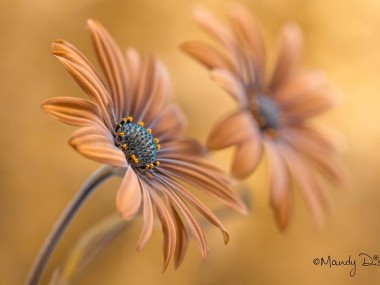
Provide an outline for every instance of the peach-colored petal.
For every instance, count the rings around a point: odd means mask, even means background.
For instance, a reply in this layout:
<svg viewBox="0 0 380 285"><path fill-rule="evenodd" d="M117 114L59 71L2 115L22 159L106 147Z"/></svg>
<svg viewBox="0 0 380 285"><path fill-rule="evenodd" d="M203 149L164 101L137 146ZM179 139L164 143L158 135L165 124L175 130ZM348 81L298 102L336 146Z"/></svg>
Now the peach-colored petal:
<svg viewBox="0 0 380 285"><path fill-rule="evenodd" d="M284 137L293 148L299 151L304 154L314 162L319 167L320 171L326 175L334 182L342 185L346 185L348 181L347 180L346 173L344 168L337 158L334 152L332 152L308 137L300 131L297 131L293 129L290 129L284 132Z"/></svg>
<svg viewBox="0 0 380 285"><path fill-rule="evenodd" d="M170 92L170 81L168 72L165 68L160 62L155 62L155 83L151 82L153 86L151 92L146 95L144 106L139 115L139 120L144 120L146 124L150 124L165 108L166 104L167 104Z"/></svg>
<svg viewBox="0 0 380 285"><path fill-rule="evenodd" d="M343 139L340 138L339 140L338 135L334 132L329 131L326 129L322 129L319 127L313 125L307 124L299 124L295 126L292 128L301 132L307 137L314 141L319 145L329 151L336 152L338 152L341 144L343 144L339 141Z"/></svg>
<svg viewBox="0 0 380 285"><path fill-rule="evenodd" d="M52 44L53 51L59 51L68 54L72 55L71 58L78 64L84 63L88 68L92 70L93 74L97 74L96 70L95 69L91 63L85 56L85 55L78 50L75 46L68 42L60 39L61 40L55 40Z"/></svg>
<svg viewBox="0 0 380 285"><path fill-rule="evenodd" d="M305 120L316 116L321 114L334 107L339 103L341 97L339 91L330 89L328 90L324 90L313 94L309 94L298 100L297 103L284 109L286 116L290 122L297 122Z"/></svg>
<svg viewBox="0 0 380 285"><path fill-rule="evenodd" d="M274 90L278 88L287 78L297 63L299 59L302 47L303 41L302 33L299 27L295 24L287 24L283 29L279 45L279 50L276 63L270 85L269 89Z"/></svg>
<svg viewBox="0 0 380 285"><path fill-rule="evenodd" d="M173 152L169 154L166 154L160 151L157 156L158 161L165 160L173 161L178 160L184 163L189 163L195 165L198 167L202 168L214 176L214 178L227 185L232 184L232 177L228 176L223 172L215 165L208 159L204 157L197 154L187 154L185 151L181 152Z"/></svg>
<svg viewBox="0 0 380 285"><path fill-rule="evenodd" d="M274 210L275 217L278 225L281 230L285 230L288 226L291 212L291 207L292 197L290 187L289 179L289 175L283 159L281 155L276 146L276 143L266 140L264 144L266 152L269 162L269 170L270 192L270 198L271 204Z"/></svg>
<svg viewBox="0 0 380 285"><path fill-rule="evenodd" d="M87 126L96 124L100 126L104 125L98 106L91 101L79 98L69 97L55 97L49 99L42 103L42 107L44 111L55 117L61 121L68 124L78 126Z"/></svg>
<svg viewBox="0 0 380 285"><path fill-rule="evenodd" d="M141 116L148 98L149 98L153 91L157 82L157 63L155 59L151 56L143 61L140 74L137 88L137 92L133 95L131 114L128 114L136 118L136 120L142 119Z"/></svg>
<svg viewBox="0 0 380 285"><path fill-rule="evenodd" d="M219 219L215 216L213 212L211 211L198 199L187 189L182 185L175 180L170 178L169 176L165 174L164 170L162 174L166 177L162 179L164 179L166 184L175 192L179 195L183 197L195 208L209 221L215 226L220 229L223 235L224 241L226 245L230 238L228 233Z"/></svg>
<svg viewBox="0 0 380 285"><path fill-rule="evenodd" d="M227 56L222 55L215 49L209 45L201 42L194 41L188 42L181 45L182 49L191 56L210 69L224 69L228 70L233 71L234 69L230 61Z"/></svg>
<svg viewBox="0 0 380 285"><path fill-rule="evenodd" d="M141 188L136 174L132 168L128 167L126 172L123 178L116 197L116 207L119 213L124 220L129 220L133 219L140 207L142 199Z"/></svg>
<svg viewBox="0 0 380 285"><path fill-rule="evenodd" d="M317 226L322 227L324 223L324 216L322 208L320 202L320 198L317 187L316 181L309 171L308 167L301 159L298 154L293 151L288 147L281 145L281 152L292 176L300 188L301 192L305 198L312 212L314 219L317 224Z"/></svg>
<svg viewBox="0 0 380 285"><path fill-rule="evenodd" d="M211 130L206 144L209 149L216 150L225 148L235 144L243 143L245 141L250 138L258 132L252 117L247 111L239 111L228 116L217 123L215 127ZM255 139L259 139L258 135Z"/></svg>
<svg viewBox="0 0 380 285"><path fill-rule="evenodd" d="M72 58L72 55L64 52L57 51L53 51L53 53L59 60L77 83L94 101L98 105L102 112L102 115L107 127L112 128L114 120L111 118L111 114L113 114L113 107L108 92L99 77L95 74L93 72L92 68L84 64L84 61L80 64L76 63Z"/></svg>
<svg viewBox="0 0 380 285"><path fill-rule="evenodd" d="M99 128L95 127L83 127L75 132L69 142L76 150L86 157L96 161L118 167L127 167L128 165L124 153L119 149L115 147L111 138L109 137L110 135L106 133L104 129Z"/></svg>
<svg viewBox="0 0 380 285"><path fill-rule="evenodd" d="M164 259L163 272L165 271L175 251L176 245L176 231L174 223L172 218L170 214L163 201L156 192L152 190L151 195L156 207L158 216L161 222L162 230L164 235L163 246Z"/></svg>
<svg viewBox="0 0 380 285"><path fill-rule="evenodd" d="M175 224L177 235L176 248L174 254L174 260L176 270L179 266L180 266L183 261L186 254L188 248L189 240L187 234L186 228L181 219L177 211L170 202L169 200L167 203L167 207L171 214L173 218L173 220Z"/></svg>
<svg viewBox="0 0 380 285"><path fill-rule="evenodd" d="M104 72L110 89L115 109L116 119L121 117L122 108L126 105L124 101L129 99L128 80L127 68L124 59L123 55L116 43L105 28L98 22L94 20L88 20L87 22L93 41L98 60Z"/></svg>
<svg viewBox="0 0 380 285"><path fill-rule="evenodd" d="M151 124L147 125L147 127L152 129L152 135L159 138L161 143L166 140L182 134L183 130L186 120L184 115L181 109L178 105L171 105L165 108L156 118Z"/></svg>
<svg viewBox="0 0 380 285"><path fill-rule="evenodd" d="M274 216L278 227L281 231L285 231L288 228L291 217L292 211L292 198L291 191L287 191L280 201L277 205L272 205L274 212Z"/></svg>
<svg viewBox="0 0 380 285"><path fill-rule="evenodd" d="M230 12L231 19L232 19L241 37L242 44L247 47L245 52L248 53L249 60L253 66L256 80L261 80L262 75L263 71L265 59L263 39L257 22L252 15L246 8L241 5L236 3L233 6Z"/></svg>
<svg viewBox="0 0 380 285"><path fill-rule="evenodd" d="M303 70L302 71L290 74L287 80L282 84L273 92L273 96L276 101L282 106L290 106L297 103L297 100L305 96L319 91L327 86L327 79L325 75L322 71L318 70L313 70L309 71Z"/></svg>
<svg viewBox="0 0 380 285"><path fill-rule="evenodd" d="M239 145L238 145L232 166L231 171L233 177L240 179L246 178L248 176L253 173L260 161L262 156L262 142L258 139L258 135L250 137Z"/></svg>
<svg viewBox="0 0 380 285"><path fill-rule="evenodd" d="M188 225L193 236L197 242L197 244L202 254L202 259L206 259L208 255L208 248L205 236L202 229L200 225L188 207L173 191L161 178L161 181L164 185L163 189L168 197L170 197L171 201L174 202L177 207L182 213L183 217L185 218Z"/></svg>
<svg viewBox="0 0 380 285"><path fill-rule="evenodd" d="M167 174L177 178L197 187L201 190L205 191L206 193L219 199L227 205L239 212L244 214L247 213L247 209L245 205L237 194L231 191L227 186L214 176L215 173L206 168L197 166L196 164L187 163L183 161L173 160L175 159L161 159L160 171L164 171L166 170L165 174Z"/></svg>
<svg viewBox="0 0 380 285"><path fill-rule="evenodd" d="M218 85L219 85L234 98L237 102L243 106L248 106L247 95L245 88L245 87L242 83L234 74L227 70L221 69L216 69L211 71L211 78L216 81Z"/></svg>
<svg viewBox="0 0 380 285"><path fill-rule="evenodd" d="M126 59L129 77L130 81L129 82L129 88L131 96L130 101L132 101L124 105L124 112L121 116L126 117L132 114L132 103L135 99L134 98L135 94L137 94L138 83L140 79L141 73L141 61L140 54L133 48L128 48L125 55Z"/></svg>
<svg viewBox="0 0 380 285"><path fill-rule="evenodd" d="M197 140L191 138L185 137L182 137L164 141L160 141L161 146L161 150L157 154L158 161L160 157L170 157L172 158L177 157L179 158L185 155L198 158L205 155L207 152L204 146L200 144Z"/></svg>
<svg viewBox="0 0 380 285"><path fill-rule="evenodd" d="M267 156L268 156L269 164L270 188L270 193L271 201L274 205L278 205L281 201L288 190L289 184L289 175L283 159L281 155L276 146L277 143L266 140L264 144Z"/></svg>
<svg viewBox="0 0 380 285"><path fill-rule="evenodd" d="M206 10L198 6L194 11L193 15L198 24L203 28L213 37L224 46L235 60L235 62L237 57L236 48L236 40L233 34L227 26L223 23L217 19Z"/></svg>
<svg viewBox="0 0 380 285"><path fill-rule="evenodd" d="M142 190L143 211L143 215L144 225L139 238L137 245L137 250L139 251L143 249L150 238L152 233L154 220L153 213L152 201L151 200L149 190L148 191L149 186L143 181L137 177L139 179L140 187Z"/></svg>

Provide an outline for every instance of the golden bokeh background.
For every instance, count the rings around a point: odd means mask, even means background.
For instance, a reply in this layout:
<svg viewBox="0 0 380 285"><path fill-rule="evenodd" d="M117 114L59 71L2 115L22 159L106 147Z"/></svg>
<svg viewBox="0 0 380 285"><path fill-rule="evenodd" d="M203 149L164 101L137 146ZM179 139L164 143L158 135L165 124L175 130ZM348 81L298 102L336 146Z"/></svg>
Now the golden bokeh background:
<svg viewBox="0 0 380 285"><path fill-rule="evenodd" d="M350 267L327 268L313 265L313 258L331 255L337 259L357 258L360 252L380 255L380 153L378 149L380 141L380 0L334 0L257 0L241 2L254 12L261 22L267 46L273 47L282 25L289 21L298 22L305 34L305 50L302 61L305 66L324 69L334 85L341 89L344 97L339 108L317 120L339 131L345 140L343 158L352 175L352 189L332 189L335 205L334 212L328 215L325 230L317 231L301 196L297 193L292 224L285 234L277 230L269 205L264 163L254 176L240 184L240 188L251 188L252 212L247 217L231 216L224 220L232 238L229 245L224 247L219 232L210 228L206 231L210 247L210 256L207 262L203 263L195 245L191 243L188 255L180 269L169 268L165 274L161 273L162 257L160 229L155 231L151 241L143 252L137 254L135 247L141 225L138 221L82 272L77 284L338 284L377 284L380 280L380 267L363 267L358 263L355 277L349 277ZM41 111L39 103L52 96L83 96L81 91L56 60L50 54L50 43L57 38L63 38L73 43L93 60L95 59L89 36L85 28L86 18L96 18L104 24L122 47L133 46L144 53L153 53L161 59L171 74L173 85L173 101L180 103L188 117L188 133L204 142L208 131L218 118L235 107L231 99L211 81L206 70L179 50L178 45L187 40L207 38L190 18L191 10L197 2L189 0L94 1L19 0L0 2L0 145L1 149L0 180L0 284L22 284L41 243L64 208L90 173L98 167L97 163L87 160L70 148L67 141L74 128L58 122ZM59 265L81 234L115 210L114 203L118 180L114 179L102 187L88 202L75 219L51 260L43 279L45 285L55 266ZM226 18L229 1L209 0L201 3L222 18ZM222 168L228 170L232 149L212 155Z"/></svg>

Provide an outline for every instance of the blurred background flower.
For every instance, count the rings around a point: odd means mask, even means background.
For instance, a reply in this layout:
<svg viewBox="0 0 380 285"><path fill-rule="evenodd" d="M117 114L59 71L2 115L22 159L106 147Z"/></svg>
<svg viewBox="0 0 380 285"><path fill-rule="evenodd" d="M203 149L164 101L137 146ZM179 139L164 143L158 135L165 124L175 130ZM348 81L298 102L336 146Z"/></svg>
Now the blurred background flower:
<svg viewBox="0 0 380 285"><path fill-rule="evenodd" d="M327 85L327 80L322 71L304 69L298 66L303 46L303 38L302 33L296 24L288 24L283 27L279 42L274 67L270 68L271 74L266 77L266 56L270 49L265 48L259 25L253 15L243 6L235 4L229 11L232 28L220 21L204 8L197 8L194 13L195 21L224 49L220 50L206 43L195 41L186 42L181 46L188 54L210 69L212 79L236 100L237 109L220 119L210 132L206 144L209 149L216 150L234 146L235 152L231 169L232 175L238 179L243 179L254 173L265 153L269 163L269 189L270 200L278 226L283 230L287 228L292 215L293 199L293 184L297 185L310 208L317 225L321 227L324 222L323 208L329 209L331 202L330 193L319 183L314 167L337 184L345 184L345 173L337 158L339 149L333 139L314 127L310 120L335 106L339 97L336 90Z"/></svg>
<svg viewBox="0 0 380 285"><path fill-rule="evenodd" d="M361 251L379 254L378 236L380 232L378 220L380 213L380 156L378 149L380 138L379 112L380 20L380 2L375 0L363 1L351 0L323 1L247 0L241 2L253 12L261 23L266 44L272 47L283 24L289 21L297 22L305 34L305 51L301 60L303 66L323 69L333 84L340 87L345 98L340 107L320 118L319 122L337 129L347 138L343 160L352 174L352 190L344 192L332 190L336 209L327 222L324 231L318 232L310 221L310 217L300 195L295 194L296 206L293 222L285 234L279 233L274 223L267 193L268 186L264 162L258 169L255 177L245 181L254 197L252 214L246 217L228 220L225 225L231 236L230 244L225 247L218 231L211 229L206 233L214 247L207 263L203 263L195 245L190 245L187 257L179 270L170 269L162 276L161 236L156 233L142 253L136 253L135 246L141 227L141 221L137 221L113 243L103 255L95 260L81 277L78 284L292 284L341 284L375 283L380 281L380 271L375 268L359 270L354 278L349 277L346 268L331 270L314 266L311 261L317 256L331 254L343 258ZM0 81L1 154L0 177L2 184L0 195L0 281L5 284L23 284L36 252L62 210L86 178L99 165L77 155L66 143L73 129L48 119L40 108L40 102L54 96L81 95L69 76L65 76L50 53L50 43L57 38L64 38L76 43L86 54L92 49L83 25L87 18L96 18L106 25L121 46L132 45L142 52L156 54L168 68L173 82L173 100L182 104L189 119L188 133L205 142L207 134L218 119L229 111L234 103L208 76L208 71L178 50L179 44L190 39L205 40L209 38L194 24L190 12L196 2L188 0L178 1L75 1L68 2L40 0L32 1L0 2L0 66L1 74ZM119 179L114 179L102 187L88 202L71 226L51 261L46 273L50 273L60 262L84 230L114 211L114 200ZM206 0L201 3L224 20L229 1ZM212 155L226 171L233 153L227 150Z"/></svg>

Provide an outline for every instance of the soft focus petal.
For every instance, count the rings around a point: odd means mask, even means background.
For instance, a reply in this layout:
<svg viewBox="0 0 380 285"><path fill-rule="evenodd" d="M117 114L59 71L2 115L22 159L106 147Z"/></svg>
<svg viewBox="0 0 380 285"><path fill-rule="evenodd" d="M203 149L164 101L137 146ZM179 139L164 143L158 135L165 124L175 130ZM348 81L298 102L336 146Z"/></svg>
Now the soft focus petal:
<svg viewBox="0 0 380 285"><path fill-rule="evenodd" d="M276 101L276 102L282 106L290 106L297 103L297 100L309 94L312 94L321 90L327 86L327 79L325 75L322 71L316 70L309 71L303 70L298 72L290 74L287 80L276 89L273 93L273 97Z"/></svg>
<svg viewBox="0 0 380 285"><path fill-rule="evenodd" d="M284 108L284 111L288 120L292 123L296 123L319 115L334 107L339 103L341 96L338 90L331 89L327 89L312 94L308 94L297 100L297 102L291 106Z"/></svg>
<svg viewBox="0 0 380 285"><path fill-rule="evenodd" d="M285 230L289 223L291 211L292 194L290 188L289 175L283 159L274 142L267 140L264 145L269 162L269 167L270 199L275 215L276 220L278 225L281 230Z"/></svg>
<svg viewBox="0 0 380 285"><path fill-rule="evenodd" d="M302 131L298 131L291 129L284 132L284 136L290 145L295 149L306 155L309 158L316 164L322 173L326 175L335 183L343 185L347 185L347 179L345 171L343 166L336 157L336 153L332 152L328 149L319 144L314 140L305 135Z"/></svg>
<svg viewBox="0 0 380 285"><path fill-rule="evenodd" d="M193 41L192 42L188 42L181 45L182 49L191 56L210 69L224 69L228 70L233 71L233 68L231 63L227 56L225 56L209 45L201 42Z"/></svg>
<svg viewBox="0 0 380 285"><path fill-rule="evenodd" d="M245 88L245 87L239 79L231 72L227 70L221 69L216 69L211 72L211 75L212 79L234 98L237 102L243 106L247 106L248 102L247 101L247 94Z"/></svg>
<svg viewBox="0 0 380 285"><path fill-rule="evenodd" d="M142 201L142 193L141 195L142 190L140 186L139 181L136 174L132 168L129 166L124 176L118 191L116 198L116 206L119 213L124 220L132 220L139 209Z"/></svg>
<svg viewBox="0 0 380 285"><path fill-rule="evenodd" d="M341 146L345 143L341 141L344 140L335 132L333 132L324 128L318 127L314 125L308 124L301 124L294 126L293 129L301 132L305 135L304 136L308 137L322 147L329 151L334 152L339 152L342 147L343 149L343 146Z"/></svg>
<svg viewBox="0 0 380 285"><path fill-rule="evenodd" d="M283 29L282 34L280 39L279 50L276 64L274 68L273 75L269 87L272 90L276 90L287 78L291 73L298 62L300 55L302 47L303 41L302 33L300 29L297 25L293 24L287 24Z"/></svg>
<svg viewBox="0 0 380 285"><path fill-rule="evenodd" d="M211 130L206 144L209 149L216 150L225 148L235 144L239 144L250 138L254 135L258 133L257 127L256 127L252 117L247 111L239 111L228 116L217 123L215 127ZM259 135L254 138L259 140Z"/></svg>
<svg viewBox="0 0 380 285"><path fill-rule="evenodd" d="M104 125L101 116L100 111L96 104L90 101L83 99L71 97L54 97L56 98L51 98L42 103L42 107L44 111L55 117L61 121L68 124L78 126L88 126L96 124L100 126Z"/></svg>
<svg viewBox="0 0 380 285"><path fill-rule="evenodd" d="M239 35L241 35L240 39L242 43L242 46L246 47L245 51L248 55L249 59L248 60L252 66L254 70L255 75L253 77L258 81L262 80L264 64L265 62L264 46L263 41L258 24L250 12L243 6L238 4L234 4L231 10L230 15L233 22L234 23Z"/></svg>
<svg viewBox="0 0 380 285"><path fill-rule="evenodd" d="M318 227L322 227L324 223L324 217L323 210L321 206L320 196L318 192L316 181L313 176L312 176L308 167L301 159L298 154L297 154L288 147L284 146L281 146L281 152L283 156L287 166L291 174L295 181L298 185L303 195L311 210L315 221Z"/></svg>
<svg viewBox="0 0 380 285"><path fill-rule="evenodd" d="M94 20L88 20L87 23L92 36L93 41L98 60L104 72L108 83L115 108L116 119L121 117L122 108L129 103L128 100L130 96L128 88L128 76L127 69L122 52L120 50L115 42L106 29L98 22ZM126 103L123 101L127 100Z"/></svg>
<svg viewBox="0 0 380 285"><path fill-rule="evenodd" d="M250 137L245 141L238 145L232 166L231 171L232 175L236 178L241 179L245 178L253 173L260 161L262 156L262 143L260 139L259 140L257 135Z"/></svg>
<svg viewBox="0 0 380 285"><path fill-rule="evenodd" d="M220 43L224 46L234 59L237 63L237 58L238 56L236 52L236 40L233 34L230 30L225 24L218 20L206 10L202 8L198 7L194 10L193 15L198 24L213 37Z"/></svg>

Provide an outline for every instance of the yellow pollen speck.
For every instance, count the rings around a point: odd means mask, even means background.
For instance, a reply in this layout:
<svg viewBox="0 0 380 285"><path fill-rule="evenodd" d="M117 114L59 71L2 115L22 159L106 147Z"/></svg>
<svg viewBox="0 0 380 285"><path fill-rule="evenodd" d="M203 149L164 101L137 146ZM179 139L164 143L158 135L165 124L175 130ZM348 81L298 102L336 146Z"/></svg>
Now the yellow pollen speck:
<svg viewBox="0 0 380 285"><path fill-rule="evenodd" d="M160 166L160 162L159 161L155 161L155 165L158 166Z"/></svg>
<svg viewBox="0 0 380 285"><path fill-rule="evenodd" d="M131 155L130 157L133 161L136 165L139 161L136 157L135 155Z"/></svg>
<svg viewBox="0 0 380 285"><path fill-rule="evenodd" d="M152 130L151 129L147 129L147 131L150 135L152 132Z"/></svg>
<svg viewBox="0 0 380 285"><path fill-rule="evenodd" d="M142 121L138 123L142 128L144 126L144 122Z"/></svg>
<svg viewBox="0 0 380 285"><path fill-rule="evenodd" d="M154 165L153 164L149 164L149 165L152 170L154 167Z"/></svg>
<svg viewBox="0 0 380 285"><path fill-rule="evenodd" d="M123 132L120 132L118 133L119 137L122 137L120 138L124 137L124 133Z"/></svg>
<svg viewBox="0 0 380 285"><path fill-rule="evenodd" d="M133 117L129 116L127 119L127 121L132 122L133 121Z"/></svg>
<svg viewBox="0 0 380 285"><path fill-rule="evenodd" d="M123 144L123 147L122 145L123 150L126 150L127 148L127 144Z"/></svg>
<svg viewBox="0 0 380 285"><path fill-rule="evenodd" d="M126 118L123 118L121 119L124 123L128 120Z"/></svg>
<svg viewBox="0 0 380 285"><path fill-rule="evenodd" d="M161 147L160 144L157 144L156 147L157 150L160 150Z"/></svg>
<svg viewBox="0 0 380 285"><path fill-rule="evenodd" d="M155 143L158 144L159 143L159 139L158 138L154 138Z"/></svg>

